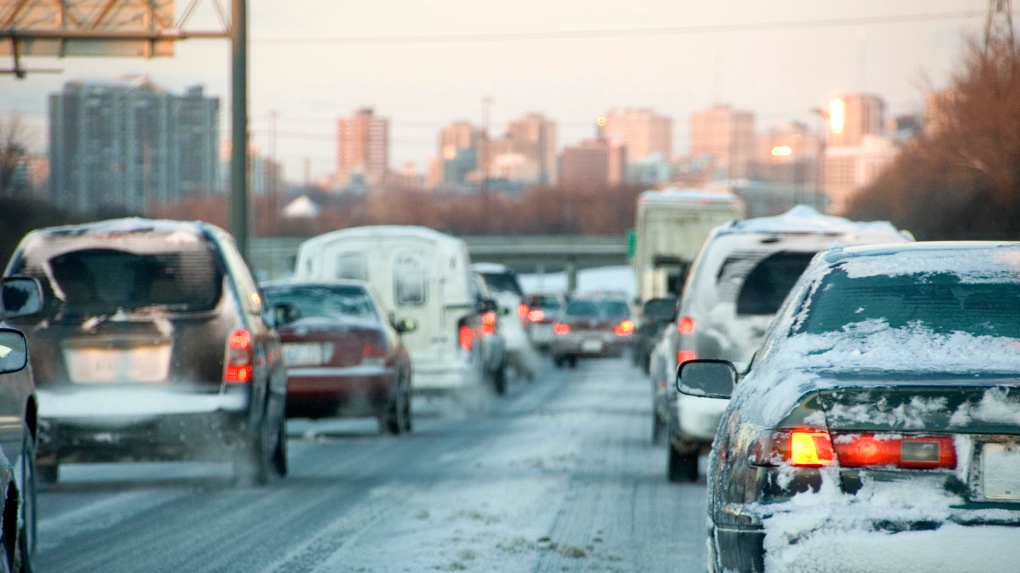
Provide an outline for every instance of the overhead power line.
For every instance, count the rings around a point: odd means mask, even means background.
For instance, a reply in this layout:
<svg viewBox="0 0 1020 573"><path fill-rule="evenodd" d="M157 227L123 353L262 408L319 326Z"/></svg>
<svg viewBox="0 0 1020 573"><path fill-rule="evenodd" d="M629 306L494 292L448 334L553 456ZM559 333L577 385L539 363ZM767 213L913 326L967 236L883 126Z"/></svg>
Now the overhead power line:
<svg viewBox="0 0 1020 573"><path fill-rule="evenodd" d="M982 11L958 11L938 13L792 21L778 21L740 24L700 25L647 28L607 29L465 34L450 34L428 35L311 37L253 38L252 43L266 45L307 45L311 44L354 45L432 44L451 43L527 41L573 39L595 39L629 37L683 35L827 28L909 23L965 19L985 16Z"/></svg>

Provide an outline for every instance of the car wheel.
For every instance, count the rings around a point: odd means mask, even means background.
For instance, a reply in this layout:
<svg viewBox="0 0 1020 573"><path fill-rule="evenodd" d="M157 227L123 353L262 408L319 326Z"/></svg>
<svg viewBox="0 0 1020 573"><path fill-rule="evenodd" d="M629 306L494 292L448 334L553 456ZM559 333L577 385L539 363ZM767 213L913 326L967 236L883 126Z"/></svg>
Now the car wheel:
<svg viewBox="0 0 1020 573"><path fill-rule="evenodd" d="M45 484L56 484L59 480L59 464L44 464L36 466L36 476L39 481Z"/></svg>
<svg viewBox="0 0 1020 573"><path fill-rule="evenodd" d="M696 482L698 478L698 455L696 451L692 453L683 454L679 452L670 443L667 447L669 453L668 460L667 476L669 481L673 483Z"/></svg>
<svg viewBox="0 0 1020 573"><path fill-rule="evenodd" d="M651 440L653 445L661 445L662 440L662 436L665 430L665 426L653 407L652 426L652 431Z"/></svg>
<svg viewBox="0 0 1020 573"><path fill-rule="evenodd" d="M387 407L384 423L379 425L387 432L392 435L398 435L404 430L405 426L404 416L406 412L404 403L405 401L405 395L398 382L397 387L390 402Z"/></svg>
<svg viewBox="0 0 1020 573"><path fill-rule="evenodd" d="M22 487L22 501L20 509L20 528L18 534L18 542L12 563L12 570L18 573L32 573L31 558L35 551L37 522L36 517L36 478L34 437L26 425L24 432L22 451L18 470L20 474Z"/></svg>
<svg viewBox="0 0 1020 573"><path fill-rule="evenodd" d="M404 398L403 406L404 410L403 422L404 424L404 432L408 433L412 431L413 424L412 419L412 406L411 404L412 400L410 388L410 382L407 380L403 386Z"/></svg>
<svg viewBox="0 0 1020 573"><path fill-rule="evenodd" d="M572 356L567 359L568 361L569 367L572 369L577 367L577 364L578 360L576 356Z"/></svg>
<svg viewBox="0 0 1020 573"><path fill-rule="evenodd" d="M264 416L259 432L253 438L251 442L238 448L234 453L233 465L235 483L243 486L254 485L264 485L268 483L269 475L269 463L266 448L268 427Z"/></svg>
<svg viewBox="0 0 1020 573"><path fill-rule="evenodd" d="M287 475L288 471L287 429L285 416L281 416L281 421L278 428L278 433L277 444L273 456L273 468L278 476L282 477Z"/></svg>
<svg viewBox="0 0 1020 573"><path fill-rule="evenodd" d="M558 368L562 368L564 365L564 361L565 363L564 357L558 355L553 357L554 365Z"/></svg>
<svg viewBox="0 0 1020 573"><path fill-rule="evenodd" d="M493 383L496 394L502 396L506 394L507 390L507 380L506 365L504 362L493 375Z"/></svg>

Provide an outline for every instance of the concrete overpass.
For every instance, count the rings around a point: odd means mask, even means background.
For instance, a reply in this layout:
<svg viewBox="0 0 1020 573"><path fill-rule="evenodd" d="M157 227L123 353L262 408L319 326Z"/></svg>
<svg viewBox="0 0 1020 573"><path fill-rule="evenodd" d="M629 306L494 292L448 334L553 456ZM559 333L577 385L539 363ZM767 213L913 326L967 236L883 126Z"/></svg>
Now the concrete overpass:
<svg viewBox="0 0 1020 573"><path fill-rule="evenodd" d="M568 283L571 287L576 286L576 272L582 269L627 264L627 236L590 237L581 236L464 236L472 262L489 262L505 264L521 273L564 272L568 273ZM288 275L293 270L299 245L305 239L285 238L256 238L251 241L251 263L260 280L280 278Z"/></svg>

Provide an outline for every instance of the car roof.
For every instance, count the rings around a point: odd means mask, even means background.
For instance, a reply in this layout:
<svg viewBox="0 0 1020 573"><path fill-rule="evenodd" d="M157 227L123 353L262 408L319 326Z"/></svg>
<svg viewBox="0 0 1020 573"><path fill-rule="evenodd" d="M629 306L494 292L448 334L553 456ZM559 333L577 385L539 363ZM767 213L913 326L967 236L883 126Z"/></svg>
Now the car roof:
<svg viewBox="0 0 1020 573"><path fill-rule="evenodd" d="M752 233L765 234L808 234L846 237L852 240L856 238L869 242L899 242L913 240L910 236L896 229L891 223L884 221L858 222L841 217L820 214L813 208L803 205L798 205L782 215L733 221L717 227L714 233L719 235Z"/></svg>

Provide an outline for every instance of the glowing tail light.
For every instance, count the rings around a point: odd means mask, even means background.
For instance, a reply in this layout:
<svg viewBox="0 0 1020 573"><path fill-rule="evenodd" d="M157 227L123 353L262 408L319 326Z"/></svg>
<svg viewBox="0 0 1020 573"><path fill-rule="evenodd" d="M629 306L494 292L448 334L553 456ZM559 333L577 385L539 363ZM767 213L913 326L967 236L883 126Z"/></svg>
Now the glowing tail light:
<svg viewBox="0 0 1020 573"><path fill-rule="evenodd" d="M545 319L544 311L540 309L530 310L528 313L528 319L532 322L540 322Z"/></svg>
<svg viewBox="0 0 1020 573"><path fill-rule="evenodd" d="M688 316L683 316L678 324L678 330L679 334L689 334L694 332L695 326L694 319Z"/></svg>
<svg viewBox="0 0 1020 573"><path fill-rule="evenodd" d="M473 345L474 336L471 328L468 324L463 324L459 327L458 340L460 347L466 351L470 351Z"/></svg>
<svg viewBox="0 0 1020 573"><path fill-rule="evenodd" d="M527 320L529 317L529 308L527 304L522 302L518 305L517 310L518 316L523 320Z"/></svg>
<svg viewBox="0 0 1020 573"><path fill-rule="evenodd" d="M751 458L751 464L757 466L776 466L787 464L800 467L824 467L835 463L835 455L832 440L827 431L813 429L776 430L767 434L756 443Z"/></svg>
<svg viewBox="0 0 1020 573"><path fill-rule="evenodd" d="M570 325L563 323L558 323L554 325L553 330L556 335L564 335L570 333Z"/></svg>
<svg viewBox="0 0 1020 573"><path fill-rule="evenodd" d="M228 340L226 352L224 380L228 383L250 383L253 379L253 366L254 358L253 345L250 333L245 329L240 329L233 332Z"/></svg>
<svg viewBox="0 0 1020 573"><path fill-rule="evenodd" d="M497 318L495 311L487 311L482 316L481 334L486 335L491 335L495 333Z"/></svg>
<svg viewBox="0 0 1020 573"><path fill-rule="evenodd" d="M387 357L386 348L373 342L366 342L363 347L361 361L361 365L384 365Z"/></svg>
<svg viewBox="0 0 1020 573"><path fill-rule="evenodd" d="M891 466L906 469L954 469L957 464L954 439L947 436L906 436L899 434L835 434L834 441L836 454L841 467Z"/></svg>
<svg viewBox="0 0 1020 573"><path fill-rule="evenodd" d="M632 334L635 328L634 324L630 319L624 320L615 327L614 328L614 333L618 336L628 336Z"/></svg>
<svg viewBox="0 0 1020 573"><path fill-rule="evenodd" d="M695 351L685 350L681 350L677 352L677 365L681 364L685 362L691 361L697 359Z"/></svg>

